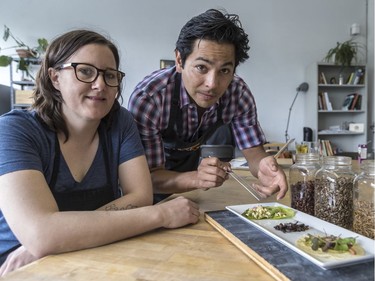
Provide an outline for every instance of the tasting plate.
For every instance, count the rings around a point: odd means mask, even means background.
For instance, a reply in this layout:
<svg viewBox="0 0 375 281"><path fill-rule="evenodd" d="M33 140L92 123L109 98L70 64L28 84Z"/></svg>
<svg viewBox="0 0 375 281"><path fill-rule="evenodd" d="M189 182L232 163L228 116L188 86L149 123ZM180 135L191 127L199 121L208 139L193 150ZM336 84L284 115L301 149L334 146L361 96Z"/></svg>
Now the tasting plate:
<svg viewBox="0 0 375 281"><path fill-rule="evenodd" d="M294 209L295 213L295 217L288 219L273 219L251 220L243 216L242 213L248 209L261 205L262 206L278 206L293 209L289 207L275 202L271 203L263 203L239 205L226 206L226 209L230 211L248 223L254 226L291 249L320 267L326 269L344 266L359 263L374 259L374 240L371 239L359 234L335 225ZM296 246L296 241L308 233L315 235L332 235L344 237L355 237L357 242L365 251L365 255L355 255L345 258L323 258L304 251ZM309 226L308 230L300 232L283 233L283 232L275 229L274 226L283 223L295 222L297 221Z"/></svg>

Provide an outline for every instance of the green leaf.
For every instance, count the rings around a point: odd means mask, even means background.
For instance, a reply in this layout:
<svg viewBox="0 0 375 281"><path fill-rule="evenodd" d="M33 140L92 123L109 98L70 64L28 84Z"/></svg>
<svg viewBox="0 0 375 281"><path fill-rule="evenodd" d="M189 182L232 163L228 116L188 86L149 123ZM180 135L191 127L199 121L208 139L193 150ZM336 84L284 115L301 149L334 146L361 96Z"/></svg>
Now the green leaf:
<svg viewBox="0 0 375 281"><path fill-rule="evenodd" d="M356 239L352 237L349 237L345 238L338 238L335 245L334 250L341 251L348 251L350 247L356 243Z"/></svg>
<svg viewBox="0 0 375 281"><path fill-rule="evenodd" d="M48 44L48 43L47 39L43 38L39 38L38 41L39 49L42 51L46 51Z"/></svg>
<svg viewBox="0 0 375 281"><path fill-rule="evenodd" d="M273 220L274 219L281 219L290 218L294 217L295 213L292 209L288 208L284 208L284 207L279 206L277 207L269 207L272 215Z"/></svg>
<svg viewBox="0 0 375 281"><path fill-rule="evenodd" d="M5 24L4 27L3 40L6 41L8 40L10 34L10 30L9 29Z"/></svg>
<svg viewBox="0 0 375 281"><path fill-rule="evenodd" d="M24 60L26 59L21 58L19 62L18 69L22 71L28 71L28 63Z"/></svg>
<svg viewBox="0 0 375 281"><path fill-rule="evenodd" d="M350 66L353 59L354 58L355 60L360 46L358 43L353 41L353 38L342 43L338 42L337 41L336 47L330 49L327 54L325 58L325 61L329 62L334 56L335 58L335 63L344 66Z"/></svg>
<svg viewBox="0 0 375 281"><path fill-rule="evenodd" d="M9 65L11 63L12 59L12 58L8 56L3 55L1 56L0 57L0 65L1 67L5 67Z"/></svg>
<svg viewBox="0 0 375 281"><path fill-rule="evenodd" d="M271 207L273 206L258 206L256 207L245 210L246 211L241 214L244 216L249 219L259 220L260 219L283 219L290 218L294 217L295 213L292 209L279 206Z"/></svg>

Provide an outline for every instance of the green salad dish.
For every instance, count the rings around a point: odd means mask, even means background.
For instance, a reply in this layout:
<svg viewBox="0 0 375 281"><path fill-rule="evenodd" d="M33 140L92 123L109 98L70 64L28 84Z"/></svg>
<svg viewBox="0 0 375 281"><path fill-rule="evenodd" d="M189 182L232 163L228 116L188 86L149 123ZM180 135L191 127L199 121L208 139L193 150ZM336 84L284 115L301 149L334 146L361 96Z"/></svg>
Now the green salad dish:
<svg viewBox="0 0 375 281"><path fill-rule="evenodd" d="M292 209L279 206L262 206L260 205L246 210L241 214L245 217L252 220L273 219L282 219L293 218L295 215L295 211Z"/></svg>

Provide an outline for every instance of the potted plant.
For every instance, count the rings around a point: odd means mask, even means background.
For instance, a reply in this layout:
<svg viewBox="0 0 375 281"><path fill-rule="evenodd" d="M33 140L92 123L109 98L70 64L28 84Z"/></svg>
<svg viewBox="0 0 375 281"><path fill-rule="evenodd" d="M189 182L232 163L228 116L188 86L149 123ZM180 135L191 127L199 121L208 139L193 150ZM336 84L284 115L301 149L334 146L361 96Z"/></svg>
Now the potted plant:
<svg viewBox="0 0 375 281"><path fill-rule="evenodd" d="M39 38L37 41L37 46L33 47L28 46L21 40L12 34L9 28L5 24L4 26L3 40L6 41L10 38L14 39L15 45L13 46L4 48L0 48L0 50L11 49L15 49L19 59L17 59L18 63L17 70L25 71L27 75L32 77L29 72L29 65L31 60L26 58L31 58L37 60L44 54L46 50L48 45L48 41L44 38ZM6 67L15 59L14 56L8 55L0 55L0 67Z"/></svg>
<svg viewBox="0 0 375 281"><path fill-rule="evenodd" d="M359 50L360 45L352 39L346 41L341 43L337 41L337 45L329 50L324 60L327 62L331 62L332 60L335 64L339 64L343 66L350 66L353 60L357 60L358 48Z"/></svg>

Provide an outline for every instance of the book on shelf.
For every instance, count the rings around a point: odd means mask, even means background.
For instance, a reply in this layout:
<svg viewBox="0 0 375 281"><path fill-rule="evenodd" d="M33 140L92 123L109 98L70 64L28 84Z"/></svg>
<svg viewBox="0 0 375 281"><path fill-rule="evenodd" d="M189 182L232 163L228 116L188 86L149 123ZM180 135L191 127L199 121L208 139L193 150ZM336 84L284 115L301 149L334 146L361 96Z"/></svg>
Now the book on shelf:
<svg viewBox="0 0 375 281"><path fill-rule="evenodd" d="M355 74L353 71L349 76L346 82L346 84L350 85L351 83L352 85L354 80Z"/></svg>
<svg viewBox="0 0 375 281"><path fill-rule="evenodd" d="M354 110L361 110L362 99L362 95L358 94L358 98L355 104L354 105Z"/></svg>
<svg viewBox="0 0 375 281"><path fill-rule="evenodd" d="M364 75L363 70L360 68L358 68L355 73L355 76L353 80L353 85L363 84L361 83L363 83L362 79Z"/></svg>
<svg viewBox="0 0 375 281"><path fill-rule="evenodd" d="M358 94L354 93L350 93L352 94L348 94L345 99L342 106L342 110L350 110L356 95Z"/></svg>
<svg viewBox="0 0 375 281"><path fill-rule="evenodd" d="M357 93L350 93L352 94L348 94L345 99L342 106L342 110L360 110L361 108L361 103L362 95Z"/></svg>
<svg viewBox="0 0 375 281"><path fill-rule="evenodd" d="M330 141L328 140L320 140L319 143L319 150L321 155L324 156L333 156L335 154L335 150L332 146Z"/></svg>
<svg viewBox="0 0 375 281"><path fill-rule="evenodd" d="M318 110L323 110L324 109L323 106L322 96L320 92L318 94Z"/></svg>
<svg viewBox="0 0 375 281"><path fill-rule="evenodd" d="M324 94L323 92L319 92L318 97L319 101L319 105L322 107L319 109L323 110L327 110L326 100L325 99Z"/></svg>
<svg viewBox="0 0 375 281"><path fill-rule="evenodd" d="M327 84L327 82L324 72L321 72L320 75L319 84Z"/></svg>
<svg viewBox="0 0 375 281"><path fill-rule="evenodd" d="M355 70L357 71L351 73L348 78L346 83L349 85L356 85L363 84L364 82L363 80L364 76L364 72L362 68L359 68Z"/></svg>
<svg viewBox="0 0 375 281"><path fill-rule="evenodd" d="M334 152L330 141L329 140L325 140L325 144L327 148L328 154L328 156L333 156L334 154Z"/></svg>
<svg viewBox="0 0 375 281"><path fill-rule="evenodd" d="M360 94L356 93L350 106L350 110L360 110L360 106L358 109L357 107L358 103L358 99L362 96Z"/></svg>
<svg viewBox="0 0 375 281"><path fill-rule="evenodd" d="M328 92L324 92L323 95L323 101L324 101L326 106L326 110L331 111L333 110L332 103L330 101L328 94Z"/></svg>
<svg viewBox="0 0 375 281"><path fill-rule="evenodd" d="M327 156L326 149L324 145L323 146L323 142L321 139L319 142L319 147L320 155L323 156Z"/></svg>

